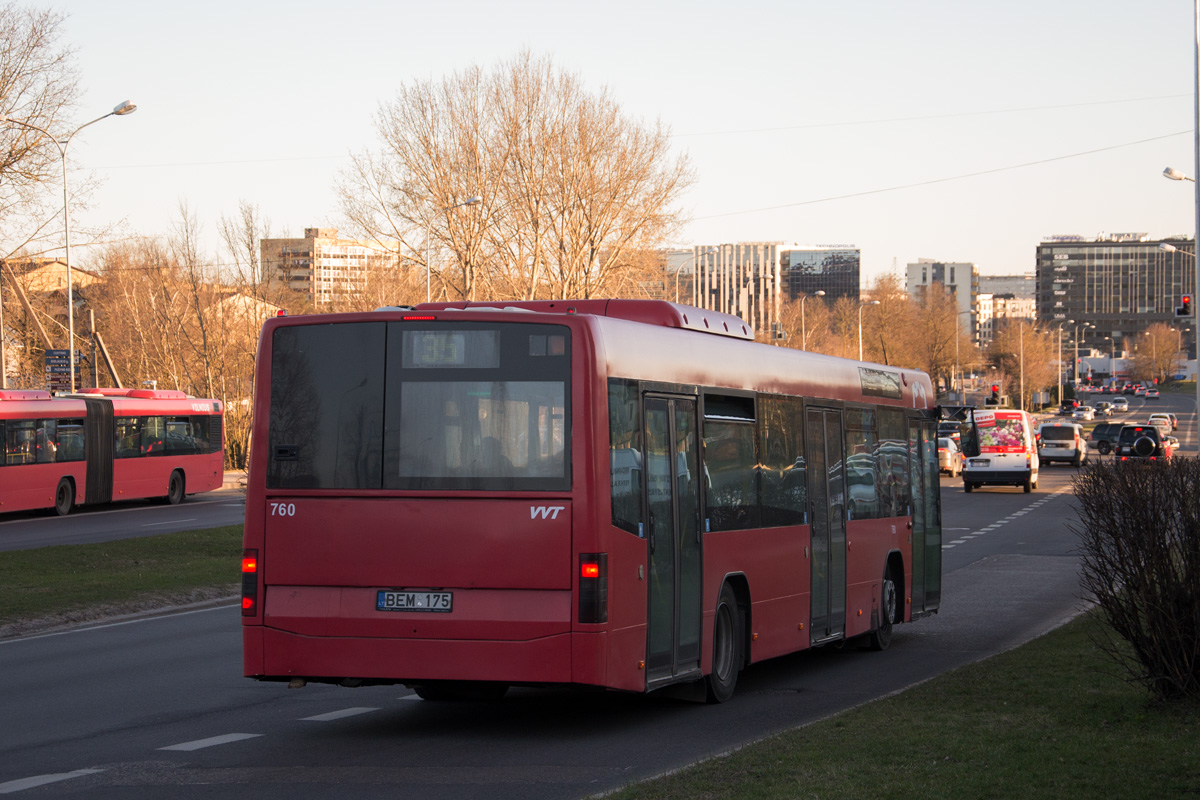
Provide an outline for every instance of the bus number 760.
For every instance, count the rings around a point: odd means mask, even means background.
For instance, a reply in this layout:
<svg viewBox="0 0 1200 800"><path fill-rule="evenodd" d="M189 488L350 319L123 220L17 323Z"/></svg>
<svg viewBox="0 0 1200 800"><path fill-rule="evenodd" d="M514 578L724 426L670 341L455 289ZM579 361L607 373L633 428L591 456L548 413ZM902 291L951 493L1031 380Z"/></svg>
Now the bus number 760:
<svg viewBox="0 0 1200 800"><path fill-rule="evenodd" d="M272 502L270 505L270 516L281 516L294 517L296 511L294 503Z"/></svg>

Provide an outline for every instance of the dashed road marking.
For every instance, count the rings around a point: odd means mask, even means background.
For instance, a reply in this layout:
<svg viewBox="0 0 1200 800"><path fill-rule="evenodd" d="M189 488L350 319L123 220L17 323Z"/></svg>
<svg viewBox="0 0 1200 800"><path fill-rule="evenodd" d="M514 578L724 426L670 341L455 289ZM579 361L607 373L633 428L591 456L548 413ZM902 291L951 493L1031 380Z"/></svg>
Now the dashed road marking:
<svg viewBox="0 0 1200 800"><path fill-rule="evenodd" d="M1023 509L1013 512L1009 515L977 530L961 536L942 545L943 550L950 549L958 545L967 543L970 539L985 535L998 529L1009 522L1013 522L1059 496L1070 491L1070 487L1063 487L1047 496L1041 498ZM963 528L943 529L944 530L964 530Z"/></svg>
<svg viewBox="0 0 1200 800"><path fill-rule="evenodd" d="M102 772L102 769L81 769L70 772L41 775L0 783L0 794L7 794L25 790L57 782Z"/></svg>
<svg viewBox="0 0 1200 800"><path fill-rule="evenodd" d="M209 747L262 736L263 734L231 733L223 735L164 747L156 749L167 751L182 751L189 752Z"/></svg>
<svg viewBox="0 0 1200 800"><path fill-rule="evenodd" d="M301 721L331 721L367 713L379 710L377 707L352 707L333 712L302 718Z"/></svg>

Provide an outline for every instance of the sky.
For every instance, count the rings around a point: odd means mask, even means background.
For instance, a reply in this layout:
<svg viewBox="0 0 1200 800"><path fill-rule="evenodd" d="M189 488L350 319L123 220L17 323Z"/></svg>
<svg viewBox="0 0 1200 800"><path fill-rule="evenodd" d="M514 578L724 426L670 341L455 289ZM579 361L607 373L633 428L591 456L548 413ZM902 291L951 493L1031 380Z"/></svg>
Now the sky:
<svg viewBox="0 0 1200 800"><path fill-rule="evenodd" d="M376 145L372 115L403 86L478 66L488 69L528 48L596 90L606 86L627 114L650 125L661 120L697 171L697 180L680 205L689 222L673 245L686 247L744 241L856 245L862 252L863 284L919 258L976 263L982 275L1033 272L1037 245L1046 236L1139 231L1155 237L1195 233L1194 186L1161 177L1164 166L1195 174L1195 6L1182 0L1042 0L984 4L970 0L790 0L589 2L515 0L503 3L461 0L321 3L210 0L204 4L135 0L31 2L66 14L65 42L75 48L83 88L79 124L131 99L138 112L93 125L73 140L68 158L103 181L82 219L86 225L120 222L126 235L167 235L185 203L202 227L205 256L221 262L216 227L245 201L258 205L276 236L301 237L305 227L343 227L333 185L351 154ZM72 250L73 262L86 268L89 252Z"/></svg>

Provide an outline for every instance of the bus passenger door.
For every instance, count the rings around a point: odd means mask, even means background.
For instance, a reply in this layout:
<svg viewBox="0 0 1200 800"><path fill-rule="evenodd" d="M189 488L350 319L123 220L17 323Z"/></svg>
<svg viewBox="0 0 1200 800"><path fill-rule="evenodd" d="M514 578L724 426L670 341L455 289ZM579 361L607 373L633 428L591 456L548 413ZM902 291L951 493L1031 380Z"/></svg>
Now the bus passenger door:
<svg viewBox="0 0 1200 800"><path fill-rule="evenodd" d="M941 549L942 539L940 513L940 477L937 464L936 421L909 420L909 464L911 479L912 503L911 511L912 521L912 612L915 616L936 610L940 602L941 578Z"/></svg>
<svg viewBox="0 0 1200 800"><path fill-rule="evenodd" d="M846 555L844 449L841 410L810 408L806 410L806 452L809 456L808 475L809 497L812 504L811 523L811 608L810 641L813 645L844 636L845 627Z"/></svg>
<svg viewBox="0 0 1200 800"><path fill-rule="evenodd" d="M702 576L700 543L698 473L698 433L695 399L647 396L645 400L646 461L645 470L647 484L649 573L648 604L647 685L664 681L698 670L700 666Z"/></svg>

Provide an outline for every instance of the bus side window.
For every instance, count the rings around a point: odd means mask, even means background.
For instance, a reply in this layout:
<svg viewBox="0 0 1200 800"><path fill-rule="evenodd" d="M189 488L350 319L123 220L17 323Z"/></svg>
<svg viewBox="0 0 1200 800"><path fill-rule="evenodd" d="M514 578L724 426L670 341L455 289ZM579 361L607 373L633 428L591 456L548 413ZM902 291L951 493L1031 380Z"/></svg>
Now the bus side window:
<svg viewBox="0 0 1200 800"><path fill-rule="evenodd" d="M610 460L612 525L640 536L645 536L642 526L642 470L643 460L637 386L635 382L610 379L608 389L610 437Z"/></svg>
<svg viewBox="0 0 1200 800"><path fill-rule="evenodd" d="M757 485L757 458L755 450L755 425L751 422L716 421L706 418L704 430L704 464L708 486L706 506L707 531L715 531L757 528L761 526Z"/></svg>
<svg viewBox="0 0 1200 800"><path fill-rule="evenodd" d="M57 461L57 420L49 419L39 421L39 426L36 432L36 459L38 463L52 463Z"/></svg>
<svg viewBox="0 0 1200 800"><path fill-rule="evenodd" d="M122 417L116 419L114 427L115 447L115 458L135 458L141 456L141 424L142 418L134 417Z"/></svg>
<svg viewBox="0 0 1200 800"><path fill-rule="evenodd" d="M5 464L10 465L16 465L34 463L35 458L34 449L34 430L35 420L8 420L5 430Z"/></svg>
<svg viewBox="0 0 1200 800"><path fill-rule="evenodd" d="M84 459L84 448L83 419L62 419L57 421L57 432L58 440L57 461L62 462L80 461Z"/></svg>
<svg viewBox="0 0 1200 800"><path fill-rule="evenodd" d="M762 504L762 523L764 527L807 524L807 489L806 464L803 454L803 408L800 398L760 396L759 440L762 449L761 480Z"/></svg>
<svg viewBox="0 0 1200 800"><path fill-rule="evenodd" d="M143 417L141 449L143 455L158 456L165 455L165 418L160 416Z"/></svg>

